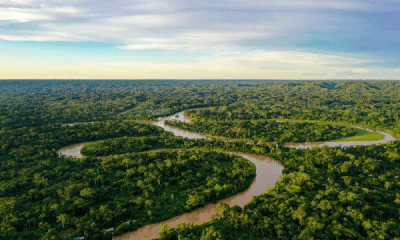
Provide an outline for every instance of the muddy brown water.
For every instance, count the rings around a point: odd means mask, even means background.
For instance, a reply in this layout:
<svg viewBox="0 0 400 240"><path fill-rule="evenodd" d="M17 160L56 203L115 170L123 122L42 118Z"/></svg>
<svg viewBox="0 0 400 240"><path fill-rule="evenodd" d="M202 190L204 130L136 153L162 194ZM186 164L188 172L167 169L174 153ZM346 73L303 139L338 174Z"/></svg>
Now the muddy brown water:
<svg viewBox="0 0 400 240"><path fill-rule="evenodd" d="M227 151L223 152L241 156L255 164L256 168L256 177L251 186L245 191L220 201L228 204L232 206L235 205L242 207L248 203L253 197L261 194L267 192L268 188L274 186L278 179L282 174L283 167L279 162L271 158L261 155ZM144 239L146 236L150 238L156 238L158 233L161 229L160 224L165 224L172 228L177 227L181 222L199 224L209 221L212 215L215 214L215 204L210 204L206 206L185 214L171 218L165 221L153 224L147 225L137 230L114 238L114 240L131 240ZM164 118L160 118L153 124L173 133L174 135L193 139L204 139L208 138L204 134L191 132L174 127L165 125L165 120L177 120L186 122L190 122L190 118L184 115L184 111ZM368 145L385 143L395 139L391 134L380 132L386 137L382 140L376 141L361 141L339 142L310 143L298 144L290 146L297 148L309 148L315 146L320 146L324 145L331 146L341 146ZM59 150L59 154L81 158L80 150L87 143L82 143L63 148Z"/></svg>
<svg viewBox="0 0 400 240"><path fill-rule="evenodd" d="M237 205L242 207L250 201L253 196L257 196L267 191L269 187L274 186L279 176L281 176L283 167L275 160L265 156L242 153L224 151L222 152L238 155L253 162L256 166L256 177L251 186L245 191L220 201L228 204L232 206ZM169 227L174 228L178 226L181 222L199 224L210 220L211 216L216 213L215 208L216 204L209 204L204 207L200 208L188 213L158 223L147 225L133 232L130 232L118 237L113 238L116 240L130 240L143 239L147 236L151 238L156 238L158 233L161 229L160 224L167 224Z"/></svg>
<svg viewBox="0 0 400 240"><path fill-rule="evenodd" d="M68 156L70 156L78 158L84 157L83 156L80 152L83 147L86 143L79 143L81 144L77 144L69 146L63 148L58 151L59 156L63 155Z"/></svg>

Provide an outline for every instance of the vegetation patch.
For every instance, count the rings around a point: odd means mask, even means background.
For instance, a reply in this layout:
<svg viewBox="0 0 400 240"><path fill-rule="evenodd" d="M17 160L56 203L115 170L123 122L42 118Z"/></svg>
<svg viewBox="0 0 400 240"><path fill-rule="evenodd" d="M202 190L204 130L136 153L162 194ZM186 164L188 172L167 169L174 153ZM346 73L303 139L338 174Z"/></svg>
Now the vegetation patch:
<svg viewBox="0 0 400 240"><path fill-rule="evenodd" d="M224 239L229 240L244 239L398 239L400 232L400 214L399 210L400 198L400 157L399 152L400 142L394 142L388 144L352 147L344 149L327 147L299 150L292 149L281 153L279 159L284 165L283 176L269 192L255 197L242 209L222 204L218 204L217 213L210 222L199 225L181 225L175 229L171 229L165 226L158 236L160 240L173 239ZM212 236L217 238L206 238Z"/></svg>
<svg viewBox="0 0 400 240"><path fill-rule="evenodd" d="M377 132L372 132L362 129L355 128L356 132L356 133L354 136L342 138L335 140L332 141L375 141L384 139L386 137L382 134Z"/></svg>
<svg viewBox="0 0 400 240"><path fill-rule="evenodd" d="M50 239L70 233L74 233L87 239L110 239L111 233L104 230L114 228L116 234L134 230L147 224L164 220L242 191L250 186L255 176L255 166L249 161L237 156L223 153L198 151L169 151L122 155L117 157L109 157L104 160L88 157L76 160L67 158L46 160L33 168L24 169L22 165L19 170L25 174L16 176L13 171L1 171L2 180L0 186L2 190L0 200L0 211L2 231L0 237L4 239ZM25 181L22 185L16 188L11 187L18 181Z"/></svg>
<svg viewBox="0 0 400 240"><path fill-rule="evenodd" d="M215 139L211 140L199 139L195 140L191 139L186 139L174 136L148 136L144 137L123 137L96 141L88 143L81 149L81 153L86 156L105 156L118 154L122 154L146 151L156 149L191 149L193 148L209 150L226 150L260 154L277 154L282 150L276 148L276 144L268 143L268 142L256 145L247 143L249 141L226 141Z"/></svg>
<svg viewBox="0 0 400 240"><path fill-rule="evenodd" d="M124 137L116 138L97 141L86 144L81 150L81 154L87 156L107 156L112 155L146 151L155 149L170 148L189 148L194 146L194 141L190 140L186 140L180 137L168 136L169 137L156 136L134 137L128 137Z"/></svg>
<svg viewBox="0 0 400 240"><path fill-rule="evenodd" d="M287 121L283 122L278 122L270 120L230 120L214 121L207 118L196 116L191 124L178 121L166 121L165 124L176 126L187 130L209 134L213 136L221 136L229 138L252 140L259 142L315 142L331 140L354 135L357 131L353 128L349 127L325 124L291 122ZM194 111L190 111L190 115L193 116ZM198 111L204 111L204 109Z"/></svg>
<svg viewBox="0 0 400 240"><path fill-rule="evenodd" d="M48 157L55 157L57 149L70 145L90 141L127 136L169 136L173 133L166 132L161 128L148 124L138 123L131 121L106 121L84 124L69 125L51 124L28 128L26 127L11 129L6 128L0 129L0 155L9 156L18 161L36 160Z"/></svg>
<svg viewBox="0 0 400 240"><path fill-rule="evenodd" d="M225 142L218 140L177 140L155 126L126 120L152 120L187 109L205 107L198 115L215 122L256 121L270 119L283 119L307 121L333 122L379 129L395 134L400 134L400 83L396 81L234 81L62 81L1 81L0 94L0 239L55 239L77 234L99 239L112 239L111 233L102 230L113 226L116 232L123 232L157 220L158 202L151 202L153 196L169 202L150 188L141 188L129 177L140 178L146 186L168 188L157 181L157 176L165 176L157 168L169 160L157 155L164 163L152 165L147 161L152 155L128 154L125 160L123 156L111 157L103 161L93 157L74 159L57 156L57 149L73 144L116 138L120 145L112 146L113 142L104 142L105 146L111 144L107 154L124 153L149 149L154 140L158 147L221 149L270 155L285 165L284 176L270 192L255 198L243 209L219 204L219 212L210 222L197 226L183 224L177 229L166 229L159 238L182 239L382 239L399 239L399 152L400 146L398 142L375 146L340 149L318 148L310 150L291 150L266 142L254 144L244 138L251 136L262 138L255 133L249 133L238 123L239 141ZM181 176L173 171L172 176L181 181L187 177L199 178L202 170L189 164L200 154L188 155L187 164L179 165L179 159L170 151L160 151L178 166ZM183 212L202 203L206 188L197 188L180 199ZM128 163L143 158L143 166L152 174L128 172L123 163ZM146 146L129 148L133 137L139 141L150 141ZM298 136L317 136L313 131L322 129L310 127L310 133L303 132ZM371 136L359 135L357 140L372 140ZM88 124L64 125L75 122L96 122ZM194 122L202 120L189 111ZM132 197L132 191L142 194L141 198ZM291 137L287 141L293 140L289 132L279 136ZM137 216L128 215L138 207ZM223 169L226 161L215 165ZM168 208L160 211L176 211ZM153 174L156 169L161 174Z"/></svg>

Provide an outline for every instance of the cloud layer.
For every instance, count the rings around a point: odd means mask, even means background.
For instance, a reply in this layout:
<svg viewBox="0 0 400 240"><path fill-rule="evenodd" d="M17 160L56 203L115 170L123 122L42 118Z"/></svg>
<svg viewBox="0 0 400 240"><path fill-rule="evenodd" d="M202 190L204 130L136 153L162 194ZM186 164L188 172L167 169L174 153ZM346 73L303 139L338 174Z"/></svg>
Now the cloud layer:
<svg viewBox="0 0 400 240"><path fill-rule="evenodd" d="M206 66L212 69L214 76L228 74L223 69L229 65L247 72L243 76L252 76L258 73L264 77L281 72L290 71L306 78L323 69L330 73L326 77L336 77L338 72L351 76L355 74L366 76L381 69L389 69L393 73L390 78L398 78L396 64L400 62L398 42L400 28L395 17L400 11L400 2L392 0L379 1L343 0L307 0L291 1L287 0L273 1L258 0L252 1L227 0L223 1L196 1L158 0L152 1L136 0L106 1L83 0L58 1L50 0L0 0L0 47L2 42L13 42L23 44L30 42L50 43L57 42L74 42L78 43L95 42L115 44L115 55L108 55L110 62L129 62L129 58L119 59L118 51L128 51L135 55L146 54L142 51L160 51L159 55L154 55L154 59L163 59L162 51L178 51L190 59L191 65L177 61L163 67L182 64L191 69L202 69ZM194 52L207 52L206 57L198 58ZM139 62L149 68L151 62ZM370 60L356 60L356 55ZM385 62L385 58L390 55L391 63ZM229 56L233 52L238 52L240 56ZM130 63L138 64L137 60L131 59ZM217 74L216 65L221 68Z"/></svg>

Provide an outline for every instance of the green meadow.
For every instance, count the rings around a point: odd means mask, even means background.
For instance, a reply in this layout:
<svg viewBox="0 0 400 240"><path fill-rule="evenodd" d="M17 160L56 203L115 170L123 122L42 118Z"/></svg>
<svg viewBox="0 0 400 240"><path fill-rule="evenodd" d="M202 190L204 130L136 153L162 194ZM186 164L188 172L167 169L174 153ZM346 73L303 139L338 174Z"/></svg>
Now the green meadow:
<svg viewBox="0 0 400 240"><path fill-rule="evenodd" d="M370 132L366 130L357 128L356 130L356 134L354 136L342 138L341 139L333 140L333 142L344 141L375 141L384 139L384 135L380 133L376 132Z"/></svg>

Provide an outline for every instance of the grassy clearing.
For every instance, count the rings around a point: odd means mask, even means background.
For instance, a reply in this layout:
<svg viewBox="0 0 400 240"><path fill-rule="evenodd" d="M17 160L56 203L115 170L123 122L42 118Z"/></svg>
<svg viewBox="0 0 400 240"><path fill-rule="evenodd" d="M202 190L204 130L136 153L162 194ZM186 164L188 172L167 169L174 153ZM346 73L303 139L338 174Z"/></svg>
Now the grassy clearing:
<svg viewBox="0 0 400 240"><path fill-rule="evenodd" d="M354 136L342 138L341 139L333 140L333 142L344 141L373 141L380 140L384 139L384 135L380 133L376 132L371 132L361 129L356 129L356 133Z"/></svg>

